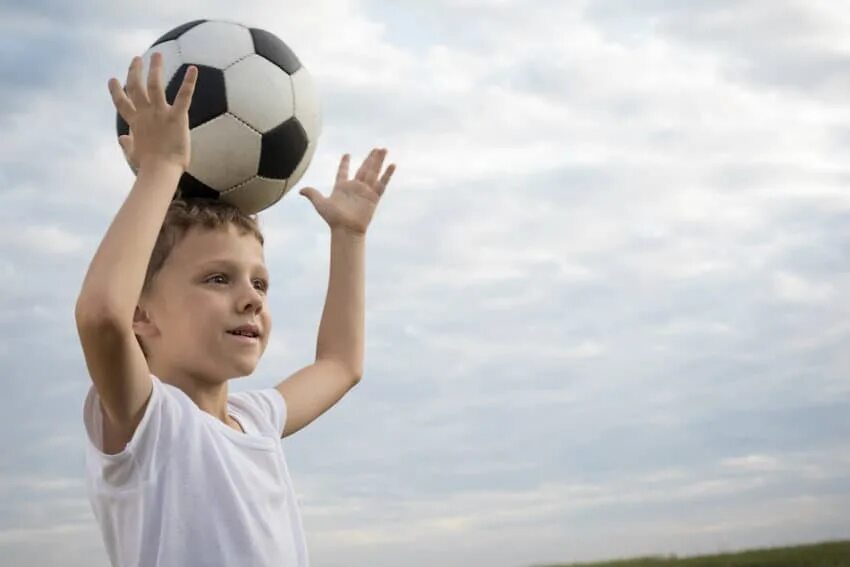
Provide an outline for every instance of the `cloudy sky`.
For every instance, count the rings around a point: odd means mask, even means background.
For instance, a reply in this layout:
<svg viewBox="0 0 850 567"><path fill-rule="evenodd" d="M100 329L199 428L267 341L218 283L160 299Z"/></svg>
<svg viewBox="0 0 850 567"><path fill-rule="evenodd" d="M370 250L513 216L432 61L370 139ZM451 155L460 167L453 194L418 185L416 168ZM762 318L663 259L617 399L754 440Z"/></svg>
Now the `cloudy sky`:
<svg viewBox="0 0 850 567"><path fill-rule="evenodd" d="M850 537L850 150L850 5L830 0L583 0L329 0L239 3L225 2L2 1L0 8L0 364L5 401L0 419L0 564L105 567L108 563L84 488L82 404L89 382L75 330L72 308L90 258L133 181L118 148L106 82L164 31L193 18L222 18L266 28L288 41L315 77L322 98L324 132L304 182L327 192L343 151L360 160L373 145L386 145L399 168L370 231L367 253L367 349L364 381L337 406L284 444L301 504L313 565L512 566L647 554L693 554ZM308 201L294 193L261 215L274 287L270 298L276 333L255 375L232 384L234 390L269 387L311 361L327 282L329 232Z"/></svg>

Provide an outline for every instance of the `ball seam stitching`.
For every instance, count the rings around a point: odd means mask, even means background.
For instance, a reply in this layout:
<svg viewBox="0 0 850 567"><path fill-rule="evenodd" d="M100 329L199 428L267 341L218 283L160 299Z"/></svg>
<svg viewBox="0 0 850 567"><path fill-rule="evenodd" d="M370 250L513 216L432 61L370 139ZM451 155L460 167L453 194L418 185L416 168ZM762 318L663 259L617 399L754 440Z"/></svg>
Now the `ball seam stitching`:
<svg viewBox="0 0 850 567"><path fill-rule="evenodd" d="M224 114L231 116L242 124L249 128L251 130L260 135L262 141L263 133L232 112L228 109ZM218 115L221 116L223 115Z"/></svg>
<svg viewBox="0 0 850 567"><path fill-rule="evenodd" d="M222 68L221 71L224 72L233 66L251 56L256 54L252 45L252 52L245 55L237 59L230 64L225 67Z"/></svg>

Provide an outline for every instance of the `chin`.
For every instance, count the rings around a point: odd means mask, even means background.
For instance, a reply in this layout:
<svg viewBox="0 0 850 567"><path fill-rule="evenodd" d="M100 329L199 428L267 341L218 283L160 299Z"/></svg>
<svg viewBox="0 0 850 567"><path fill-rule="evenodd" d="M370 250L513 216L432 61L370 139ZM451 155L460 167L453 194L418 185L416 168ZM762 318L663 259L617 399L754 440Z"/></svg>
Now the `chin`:
<svg viewBox="0 0 850 567"><path fill-rule="evenodd" d="M245 377L253 373L257 365L246 360L241 360L217 361L209 360L204 365L205 371L205 375L219 383L223 383L236 378Z"/></svg>
<svg viewBox="0 0 850 567"><path fill-rule="evenodd" d="M254 372L258 364L259 360L255 360L251 362L238 363L234 365L234 370L237 375L232 377L236 378L248 376Z"/></svg>

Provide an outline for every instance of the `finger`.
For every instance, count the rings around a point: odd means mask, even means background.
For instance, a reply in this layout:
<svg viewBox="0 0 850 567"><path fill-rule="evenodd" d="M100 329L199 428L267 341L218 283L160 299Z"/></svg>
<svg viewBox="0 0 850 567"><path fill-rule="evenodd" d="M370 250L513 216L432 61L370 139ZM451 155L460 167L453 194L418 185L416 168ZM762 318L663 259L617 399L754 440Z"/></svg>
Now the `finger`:
<svg viewBox="0 0 850 567"><path fill-rule="evenodd" d="M128 124L132 123L135 113L135 107L121 86L119 81L115 78L111 78L108 83L108 88L114 104L119 114Z"/></svg>
<svg viewBox="0 0 850 567"><path fill-rule="evenodd" d="M151 57L147 81L147 95L151 103L159 107L165 107L167 103L162 82L162 78L163 58L161 52L154 52Z"/></svg>
<svg viewBox="0 0 850 567"><path fill-rule="evenodd" d="M342 156L339 166L336 178L336 183L338 184L344 182L348 180L349 173L349 169L350 155L347 153Z"/></svg>
<svg viewBox="0 0 850 567"><path fill-rule="evenodd" d="M369 167L365 173L365 182L370 186L374 186L376 182L383 165L383 163L387 153L387 149L379 149L375 154Z"/></svg>
<svg viewBox="0 0 850 567"><path fill-rule="evenodd" d="M362 163L355 176L355 179L365 183L366 177L366 173L372 162L377 151L377 149L373 149Z"/></svg>
<svg viewBox="0 0 850 567"><path fill-rule="evenodd" d="M137 56L132 59L128 72L127 80L125 89L129 98L136 109L138 109L148 104L148 100L146 94L142 88L142 59Z"/></svg>
<svg viewBox="0 0 850 567"><path fill-rule="evenodd" d="M183 81L175 98L174 105L180 112L188 112L197 83L198 73L198 68L191 64L187 69L184 75Z"/></svg>
<svg viewBox="0 0 850 567"><path fill-rule="evenodd" d="M376 187L377 191L379 195L383 195L384 191L385 191L396 168L395 164L390 164L382 176Z"/></svg>

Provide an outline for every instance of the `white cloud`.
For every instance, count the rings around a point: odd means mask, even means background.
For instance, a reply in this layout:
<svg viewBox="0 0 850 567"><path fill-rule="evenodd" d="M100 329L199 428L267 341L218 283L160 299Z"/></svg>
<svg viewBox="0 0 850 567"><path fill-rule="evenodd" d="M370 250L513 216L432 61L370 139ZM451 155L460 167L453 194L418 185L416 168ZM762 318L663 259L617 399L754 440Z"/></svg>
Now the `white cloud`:
<svg viewBox="0 0 850 567"><path fill-rule="evenodd" d="M834 294L834 289L831 283L811 281L798 275L791 273L778 273L774 275L774 288L776 296L779 300L792 303L803 303L822 304L830 300Z"/></svg>

